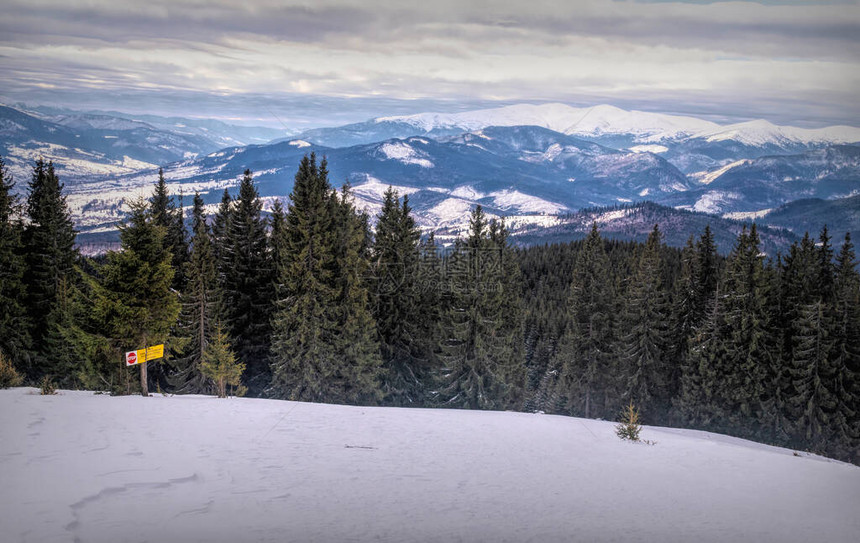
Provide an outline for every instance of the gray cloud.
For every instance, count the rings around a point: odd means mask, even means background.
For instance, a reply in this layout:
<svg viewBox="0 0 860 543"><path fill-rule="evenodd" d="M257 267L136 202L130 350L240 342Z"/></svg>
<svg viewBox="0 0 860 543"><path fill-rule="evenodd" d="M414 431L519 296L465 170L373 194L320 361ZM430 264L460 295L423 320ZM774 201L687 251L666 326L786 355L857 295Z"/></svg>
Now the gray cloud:
<svg viewBox="0 0 860 543"><path fill-rule="evenodd" d="M602 1L568 2L537 0L530 2L469 2L442 0L417 4L402 2L316 2L312 8L301 2L260 1L247 3L156 0L141 3L131 0L111 2L93 1L81 6L60 1L32 2L15 0L7 3L0 33L8 43L65 43L77 40L129 44L165 39L220 44L230 37L244 36L296 43L319 43L334 47L346 42L351 47L372 47L429 39L456 39L471 42L477 47L490 47L499 39L547 44L561 43L572 37L599 37L637 44L726 50L752 55L761 54L805 58L827 55L857 57L860 16L856 4L767 6L755 3L688 5L680 3L660 4Z"/></svg>
<svg viewBox="0 0 860 543"><path fill-rule="evenodd" d="M607 0L510 2L443 0L422 3L320 0L316 2L258 0L241 5L230 0L150 0L146 2L93 0L79 5L57 0L7 1L0 25L0 72L6 98L78 96L91 92L112 101L121 93L231 96L235 105L250 97L266 97L267 102L309 100L318 95L354 104L357 98L415 105L556 100L570 103L611 102L621 106L705 114L727 114L734 117L759 116L802 124L833 122L859 124L860 115L853 96L860 85L860 7L856 1L809 5L804 2L615 2Z"/></svg>

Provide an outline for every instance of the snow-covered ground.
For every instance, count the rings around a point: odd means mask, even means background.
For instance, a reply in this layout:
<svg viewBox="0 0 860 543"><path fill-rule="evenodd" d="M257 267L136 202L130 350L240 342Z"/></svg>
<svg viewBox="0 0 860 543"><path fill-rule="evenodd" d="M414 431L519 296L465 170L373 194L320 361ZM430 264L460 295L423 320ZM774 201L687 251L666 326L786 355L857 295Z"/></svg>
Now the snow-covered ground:
<svg viewBox="0 0 860 543"><path fill-rule="evenodd" d="M113 397L66 390L55 396L39 396L31 389L0 390L0 531L1 541L157 542L318 541L448 542L455 541L517 542L594 541L854 541L860 530L860 467L709 433L646 427L641 436L657 443L652 445L624 442L615 437L613 423L536 414L352 407L251 399L220 399L198 396Z"/></svg>

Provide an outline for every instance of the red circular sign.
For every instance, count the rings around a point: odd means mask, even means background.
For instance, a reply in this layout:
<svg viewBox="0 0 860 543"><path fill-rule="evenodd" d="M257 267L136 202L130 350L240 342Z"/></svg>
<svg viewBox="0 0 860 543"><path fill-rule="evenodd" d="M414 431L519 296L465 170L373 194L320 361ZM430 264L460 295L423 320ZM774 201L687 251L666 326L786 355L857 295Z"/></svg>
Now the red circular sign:
<svg viewBox="0 0 860 543"><path fill-rule="evenodd" d="M136 364L137 360L137 356L136 352L132 351L134 352L129 352L127 355L127 363L128 365L132 365Z"/></svg>

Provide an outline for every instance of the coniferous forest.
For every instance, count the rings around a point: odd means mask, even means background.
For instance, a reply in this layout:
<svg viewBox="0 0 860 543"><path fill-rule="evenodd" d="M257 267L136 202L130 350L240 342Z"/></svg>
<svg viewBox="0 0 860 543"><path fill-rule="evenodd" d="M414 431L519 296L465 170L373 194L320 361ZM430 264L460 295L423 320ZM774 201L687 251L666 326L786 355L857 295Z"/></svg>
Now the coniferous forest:
<svg viewBox="0 0 860 543"><path fill-rule="evenodd" d="M193 197L189 222L161 175L149 198L127 202L128 216L120 228L121 250L91 258L77 253L73 222L52 163L36 162L23 199L15 198L14 183L0 164L0 387L22 382L129 394L150 391L225 395L236 394L305 401L374 405L535 411L614 420L631 400L640 410L645 424L704 429L860 462L860 275L849 235L839 245L825 226L772 260L763 255L754 223L739 235L727 258L719 256L709 228L690 237L682 251L665 246L657 224L645 244L603 239L596 224L585 241L515 249L504 224L475 207L463 236L447 248L417 228L407 199L388 189L379 215L371 218L354 207L349 186L333 189L325 162L310 154L299 163L290 202L277 202L267 215L249 170L235 193L225 191L217 211L208 216L200 194ZM125 365L124 352L164 342L165 358L147 364L147 373Z"/></svg>

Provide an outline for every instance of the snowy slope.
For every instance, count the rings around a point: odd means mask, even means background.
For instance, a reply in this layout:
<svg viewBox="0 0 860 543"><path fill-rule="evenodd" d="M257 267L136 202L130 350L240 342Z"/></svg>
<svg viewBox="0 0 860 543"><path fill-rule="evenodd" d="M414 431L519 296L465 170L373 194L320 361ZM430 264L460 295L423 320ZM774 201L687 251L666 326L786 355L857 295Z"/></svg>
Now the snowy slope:
<svg viewBox="0 0 860 543"><path fill-rule="evenodd" d="M219 399L208 397L112 397L77 391L44 398L21 388L0 391L0 474L0 537L4 541L154 541L291 541L474 542L649 541L791 541L849 542L860 532L860 467L717 435L693 431L645 428L642 435L656 445L623 443L613 433L613 423L535 414L351 407L250 399Z"/></svg>

